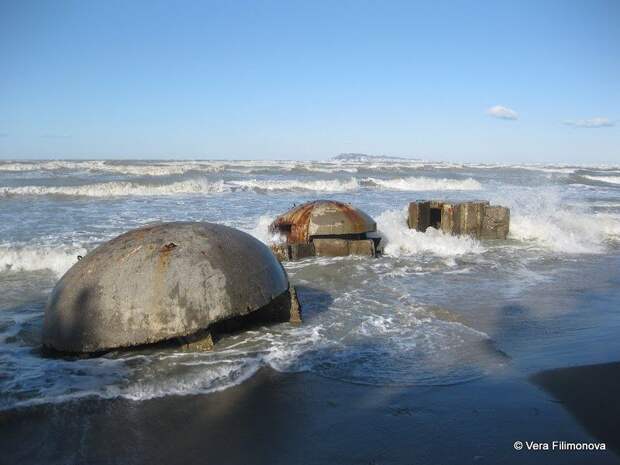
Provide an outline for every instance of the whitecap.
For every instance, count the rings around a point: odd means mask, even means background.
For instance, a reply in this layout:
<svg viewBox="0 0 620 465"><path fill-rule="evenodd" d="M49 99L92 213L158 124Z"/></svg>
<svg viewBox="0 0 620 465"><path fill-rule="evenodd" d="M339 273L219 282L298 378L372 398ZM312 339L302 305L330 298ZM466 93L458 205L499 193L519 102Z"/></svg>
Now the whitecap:
<svg viewBox="0 0 620 465"><path fill-rule="evenodd" d="M462 179L439 178L421 177L413 177L389 179L373 178L364 178L364 182L371 185L390 190L415 191L434 191L457 190L480 190L482 187L480 183L472 178Z"/></svg>
<svg viewBox="0 0 620 465"><path fill-rule="evenodd" d="M82 247L19 246L0 246L0 272L8 270L13 271L19 271L50 270L59 276L63 274L68 269L77 261L77 255L86 255L86 250Z"/></svg>
<svg viewBox="0 0 620 465"><path fill-rule="evenodd" d="M485 250L477 240L468 236L452 236L430 227L424 232L409 229L406 223L407 212L403 210L388 210L377 217L379 234L382 238L383 250L384 254L392 256L412 255L424 253L430 253L442 257L453 257L468 254L480 254Z"/></svg>

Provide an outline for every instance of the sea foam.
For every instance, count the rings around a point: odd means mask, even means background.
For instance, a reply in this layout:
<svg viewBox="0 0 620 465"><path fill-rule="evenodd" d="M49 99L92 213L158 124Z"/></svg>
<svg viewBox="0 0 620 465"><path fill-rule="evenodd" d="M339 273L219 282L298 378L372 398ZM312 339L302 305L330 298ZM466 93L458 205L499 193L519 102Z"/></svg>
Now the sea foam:
<svg viewBox="0 0 620 465"><path fill-rule="evenodd" d="M355 177L342 179L273 179L269 180L251 179L247 180L209 181L204 178L190 179L159 184L134 181L115 181L73 186L36 186L0 187L0 197L19 196L78 196L103 198L108 197L133 196L169 196L189 194L209 194L239 191L270 192L318 192L341 193L357 191L362 188L367 189L406 191L475 190L481 189L481 183L471 178L462 180L442 178L438 179L423 177L398 178L390 179L365 178L361 181Z"/></svg>
<svg viewBox="0 0 620 465"><path fill-rule="evenodd" d="M104 197L127 196L156 196L190 194L200 194L217 193L227 191L226 187L222 181L214 182L213 183L198 179L181 181L165 184L143 184L135 182L123 182L119 181L73 186L31 186L9 187L0 188L0 196L26 195L37 196L52 195L69 196Z"/></svg>
<svg viewBox="0 0 620 465"><path fill-rule="evenodd" d="M607 250L606 244L611 240L620 236L620 222L618 218L612 215L585 213L573 211L549 211L532 214L515 213L511 218L510 237L519 240L533 243L555 252L571 254L596 253L601 253Z"/></svg>
<svg viewBox="0 0 620 465"><path fill-rule="evenodd" d="M428 228L426 232L421 232L408 228L406 221L407 214L406 210L388 210L377 217L378 230L382 240L384 254L392 256L414 255L424 253L428 253L443 257L453 257L471 253L478 254L485 251L478 240L465 236L451 236L433 228Z"/></svg>
<svg viewBox="0 0 620 465"><path fill-rule="evenodd" d="M289 180L256 180L230 181L230 184L246 190L263 191L306 191L329 192L343 192L354 191L359 188L359 183L357 179L353 178L341 180L301 180L297 179Z"/></svg>
<svg viewBox="0 0 620 465"><path fill-rule="evenodd" d="M59 277L77 261L77 255L86 255L86 249L79 247L73 247L69 248L63 247L50 247L16 246L12 247L2 246L0 249L0 272L5 271L31 271L49 269Z"/></svg>
<svg viewBox="0 0 620 465"><path fill-rule="evenodd" d="M584 175L583 177L588 179L591 180L609 184L616 185L620 185L620 176L598 176Z"/></svg>
<svg viewBox="0 0 620 465"><path fill-rule="evenodd" d="M620 238L620 219L613 214L595 213L585 206L569 206L566 194L556 188L537 189L528 189L522 188L517 191L505 190L504 194L505 198L499 202L510 206L511 214L509 238L521 241L528 245L542 248L556 253L567 254L601 253L606 251L609 242Z"/></svg>
<svg viewBox="0 0 620 465"><path fill-rule="evenodd" d="M462 179L439 178L421 177L411 177L391 179L371 178L364 179L365 184L390 190L415 191L475 190L480 190L482 187L480 183L472 178Z"/></svg>

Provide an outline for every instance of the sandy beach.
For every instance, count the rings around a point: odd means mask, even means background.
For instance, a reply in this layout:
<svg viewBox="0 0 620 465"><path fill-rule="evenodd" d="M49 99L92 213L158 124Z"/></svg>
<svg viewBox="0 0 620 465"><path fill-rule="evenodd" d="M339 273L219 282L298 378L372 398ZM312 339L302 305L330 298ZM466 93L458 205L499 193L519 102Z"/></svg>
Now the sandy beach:
<svg viewBox="0 0 620 465"><path fill-rule="evenodd" d="M569 411L584 427L588 432L618 453L620 449L620 405L616 397L620 389L620 362L556 369L538 373L532 377L533 382L540 386Z"/></svg>
<svg viewBox="0 0 620 465"><path fill-rule="evenodd" d="M215 394L162 398L137 403L123 400L78 401L64 404L39 406L0 413L0 444L2 463L151 464L360 464L523 464L620 464L620 457L609 448L618 446L617 410L597 409L582 418L578 411L573 417L573 409L599 403L601 392L617 393L618 364L545 372L535 378L550 390L559 384L564 386L563 392L580 396L576 406L560 392L557 398L513 373L455 386L419 388L389 388L348 384L309 374L281 374L266 368L244 384ZM514 441L552 442L559 439L570 442L608 442L608 450L583 452L513 450ZM581 382L583 372L604 374L605 384Z"/></svg>

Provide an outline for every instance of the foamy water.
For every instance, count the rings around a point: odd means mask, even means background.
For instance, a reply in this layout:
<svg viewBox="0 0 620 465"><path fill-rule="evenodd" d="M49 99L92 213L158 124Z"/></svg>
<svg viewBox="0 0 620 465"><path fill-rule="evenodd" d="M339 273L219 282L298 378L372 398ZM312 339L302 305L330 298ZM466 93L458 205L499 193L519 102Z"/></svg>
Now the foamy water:
<svg viewBox="0 0 620 465"><path fill-rule="evenodd" d="M616 185L620 185L620 176L586 176L588 175L584 176L584 177L590 180L609 184Z"/></svg>
<svg viewBox="0 0 620 465"><path fill-rule="evenodd" d="M505 319L503 305L541 289L562 289L567 275L587 267L607 274L605 260L620 253L620 168L553 165L474 165L403 160L349 159L317 162L238 161L138 162L78 161L0 162L0 373L0 408L90 397L140 399L217 391L242 383L264 366L283 372L309 372L347 382L375 385L446 385L465 382L497 372L511 362L501 349L510 319ZM295 204L318 198L330 198L353 203L375 217L384 255L373 260L359 257L309 259L285 265L305 307L303 326L278 325L224 338L211 353L183 353L170 348L108 354L103 357L81 360L44 358L39 350L44 303L56 280L82 255L119 233L146 223L178 220L213 221L240 228L269 244L281 240L266 229L274 217ZM508 241L483 241L461 236L453 237L432 229L422 233L406 228L407 202L427 198L458 200L488 199L511 208L511 227Z"/></svg>

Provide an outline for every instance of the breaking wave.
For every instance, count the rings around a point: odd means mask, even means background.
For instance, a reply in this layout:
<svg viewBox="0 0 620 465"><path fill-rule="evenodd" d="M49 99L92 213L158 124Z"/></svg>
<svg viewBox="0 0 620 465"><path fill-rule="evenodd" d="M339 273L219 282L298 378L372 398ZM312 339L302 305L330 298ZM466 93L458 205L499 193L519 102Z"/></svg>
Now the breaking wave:
<svg viewBox="0 0 620 465"><path fill-rule="evenodd" d="M378 216L377 221L379 233L382 238L383 250L384 254L392 256L414 255L424 253L430 253L440 257L448 258L468 254L479 254L485 251L478 240L465 236L451 236L433 228L428 228L426 232L421 232L409 229L406 223L407 212L403 210L389 210Z"/></svg>
<svg viewBox="0 0 620 465"><path fill-rule="evenodd" d="M49 195L99 197L132 196L156 196L186 194L200 194L224 192L227 188L222 181L211 183L204 180L186 180L167 184L142 184L134 182L125 182L117 181L76 186L31 186L9 187L0 188L0 196L24 195L39 196Z"/></svg>
<svg viewBox="0 0 620 465"><path fill-rule="evenodd" d="M463 180L417 177L386 179L365 178L361 181L354 177L346 179L309 180L299 179L266 180L252 179L248 180L210 181L204 179L191 179L163 184L156 184L127 181L115 181L73 186L36 186L0 187L0 197L27 195L32 196L79 196L100 198L122 196L168 196L188 194L208 194L239 191L270 192L323 192L340 193L357 191L362 188L371 189L414 191L458 190L481 190L480 183L471 178Z"/></svg>
<svg viewBox="0 0 620 465"><path fill-rule="evenodd" d="M34 247L30 246L14 247L6 247L4 246L0 248L0 272L5 271L31 271L49 269L59 277L76 262L78 255L85 255L86 249L78 247L74 248L50 247Z"/></svg>
<svg viewBox="0 0 620 465"><path fill-rule="evenodd" d="M510 229L509 238L521 241L528 245L538 247L558 253L575 254L601 253L606 251L610 242L620 238L620 218L616 215L606 213L594 212L585 206L570 206L566 200L564 192L554 189L537 189L529 191L525 189L521 189L504 200L504 204L509 205L511 209Z"/></svg>
<svg viewBox="0 0 620 465"><path fill-rule="evenodd" d="M372 186L377 186L385 189L407 191L433 191L456 190L479 190L483 188L480 183L472 178L464 179L436 178L423 177L409 177L405 178L388 179L370 178L364 179L364 184Z"/></svg>
<svg viewBox="0 0 620 465"><path fill-rule="evenodd" d="M282 243L285 239L278 233L271 233L269 230L269 225L274 221L274 216L270 215L261 215L258 219L254 227L245 231L247 232L262 242L268 245Z"/></svg>
<svg viewBox="0 0 620 465"><path fill-rule="evenodd" d="M195 170L209 172L216 172L224 169L224 163L215 161L211 162L169 162L135 163L136 164L112 162L99 160L93 160L91 161L53 161L0 163L0 171L11 172L50 171L68 171L121 174L137 176L160 176L179 175Z"/></svg>
<svg viewBox="0 0 620 465"><path fill-rule="evenodd" d="M592 254L606 252L609 241L620 236L620 220L617 216L599 213L594 214L567 210L556 210L526 214L518 212L512 216L510 227L510 237L519 240L533 243L555 252L571 254Z"/></svg>
<svg viewBox="0 0 620 465"><path fill-rule="evenodd" d="M359 189L360 185L357 179L353 177L347 180L315 180L311 181L303 180L256 180L230 181L231 185L247 190L262 191L309 191L332 192L341 192L354 191Z"/></svg>
<svg viewBox="0 0 620 465"><path fill-rule="evenodd" d="M588 179L591 180L608 184L616 185L620 185L620 176L596 176L584 175L583 177Z"/></svg>

